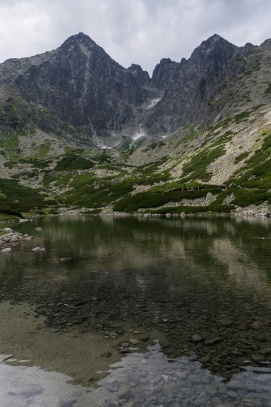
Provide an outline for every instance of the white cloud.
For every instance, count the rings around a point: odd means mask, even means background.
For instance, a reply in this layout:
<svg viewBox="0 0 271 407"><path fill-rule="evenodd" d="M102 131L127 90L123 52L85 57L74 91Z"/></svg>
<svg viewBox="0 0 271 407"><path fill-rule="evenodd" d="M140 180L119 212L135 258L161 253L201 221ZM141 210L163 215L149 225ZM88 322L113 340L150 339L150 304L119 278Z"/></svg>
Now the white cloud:
<svg viewBox="0 0 271 407"><path fill-rule="evenodd" d="M258 44L270 37L270 25L269 18L271 10L271 3L267 0L245 0L139 0L70 0L0 0L0 61L13 57L20 57L32 55L56 48L68 37L81 31L87 34L95 41L104 48L107 53L126 68L132 63L138 63L151 72L161 58L166 57L179 61L183 57L189 57L195 47L210 36L216 33L237 45L243 45L247 42Z"/></svg>

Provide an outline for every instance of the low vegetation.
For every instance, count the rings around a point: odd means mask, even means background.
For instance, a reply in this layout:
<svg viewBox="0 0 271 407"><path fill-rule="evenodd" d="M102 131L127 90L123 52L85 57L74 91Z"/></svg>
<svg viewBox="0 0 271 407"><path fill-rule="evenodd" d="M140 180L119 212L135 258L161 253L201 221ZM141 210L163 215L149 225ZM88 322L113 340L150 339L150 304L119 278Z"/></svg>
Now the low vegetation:
<svg viewBox="0 0 271 407"><path fill-rule="evenodd" d="M12 217L19 216L23 213L58 214L61 208L83 208L87 214L97 214L107 207L117 212L133 213L180 214L184 213L191 214L212 212L227 213L241 207L266 203L271 205L271 134L269 128L259 131L253 150L245 151L240 146L240 153L235 150L231 163L238 170L222 185L210 185L213 174L211 164L224 155L245 125L246 120L251 121L262 105L259 105L222 120L207 129L202 129L199 125L183 127L173 134L172 140L169 138L146 145L142 141L130 148L124 138L123 144L127 144L127 148L122 147L118 152L113 150L93 150L77 146L66 145L61 154L51 154L53 142L48 139L40 140L31 151L21 151L20 137L35 133L35 129L30 127L17 129L9 133L9 137L0 137L0 153L4 160L2 167L12 175L8 178L0 178L0 216ZM132 157L139 151L145 156L147 164L134 163Z"/></svg>
<svg viewBox="0 0 271 407"><path fill-rule="evenodd" d="M4 179L0 179L0 189L1 193L0 198L0 212L11 215L20 216L22 212L27 212L31 210L31 209L35 210L44 207L44 200L38 191L32 189L21 185L15 180Z"/></svg>

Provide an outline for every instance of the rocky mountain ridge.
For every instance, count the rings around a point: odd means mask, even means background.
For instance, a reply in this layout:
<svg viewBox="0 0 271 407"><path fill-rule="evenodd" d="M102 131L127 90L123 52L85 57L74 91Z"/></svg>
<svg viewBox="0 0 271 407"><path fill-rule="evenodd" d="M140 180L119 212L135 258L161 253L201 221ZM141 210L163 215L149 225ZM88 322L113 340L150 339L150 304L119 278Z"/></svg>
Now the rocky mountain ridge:
<svg viewBox="0 0 271 407"><path fill-rule="evenodd" d="M127 69L122 67L91 39L82 32L69 38L56 50L32 57L20 59L11 59L0 65L0 87L2 92L14 93L38 112L38 117L41 110L46 110L46 114L53 117L64 127L70 126L79 130L82 137L90 146L97 136L103 139L115 138L120 143L122 135L133 138L139 127L143 129L142 135L149 135L153 138L159 135L168 135L183 125L197 122L203 124L223 111L225 106L221 104L212 105L212 101L228 83L231 74L245 70L246 60L249 54L254 52L256 47L248 45L240 49L217 35L211 37L197 48L188 60L182 59L180 63L165 58L155 67L152 77L138 65L133 64ZM60 131L59 125L54 131L56 133ZM142 118L142 108L145 113Z"/></svg>
<svg viewBox="0 0 271 407"><path fill-rule="evenodd" d="M169 214L254 211L267 214L271 203L270 165L271 147L271 119L270 115L271 93L271 39L258 46L248 45L237 47L216 35L203 42L187 60L182 59L180 63L163 58L155 68L151 78L139 65L133 64L127 70L115 62L90 38L81 33L70 37L59 49L29 58L8 60L0 66L0 212L9 213L27 212L34 208L45 213L71 212L106 213L118 212L162 215Z"/></svg>

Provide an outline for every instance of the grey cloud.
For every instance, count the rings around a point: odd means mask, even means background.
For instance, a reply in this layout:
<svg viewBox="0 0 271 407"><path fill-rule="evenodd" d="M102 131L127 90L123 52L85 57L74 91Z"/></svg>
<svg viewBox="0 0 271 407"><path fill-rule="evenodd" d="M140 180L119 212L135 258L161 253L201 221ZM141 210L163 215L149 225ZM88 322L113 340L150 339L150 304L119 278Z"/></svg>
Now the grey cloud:
<svg viewBox="0 0 271 407"><path fill-rule="evenodd" d="M183 57L189 57L195 47L210 36L216 33L237 45L243 45L247 42L258 44L270 36L270 28L269 18L271 10L271 3L267 0L200 0L128 0L25 0L0 0L0 61L13 57L29 56L56 48L69 36L83 31L104 48L106 52L118 62L127 67L132 63L138 63L151 72L161 58L166 57L179 61Z"/></svg>

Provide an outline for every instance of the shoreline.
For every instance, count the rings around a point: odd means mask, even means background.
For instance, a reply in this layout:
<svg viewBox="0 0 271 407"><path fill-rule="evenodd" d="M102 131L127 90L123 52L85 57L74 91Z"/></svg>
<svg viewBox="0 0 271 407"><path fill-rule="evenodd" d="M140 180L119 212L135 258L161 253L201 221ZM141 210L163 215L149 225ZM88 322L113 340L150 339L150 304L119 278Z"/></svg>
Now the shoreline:
<svg viewBox="0 0 271 407"><path fill-rule="evenodd" d="M233 217L254 218L267 219L271 218L271 210L265 205L261 205L257 206L252 205L243 208L239 207L235 211L229 212L209 212L187 213L167 213L163 214L147 212L143 213L137 212L139 213L114 212L114 211L107 212L103 212L92 214L80 209L67 209L56 214L42 214L28 215L24 218L4 219L0 220L0 224L13 223L21 223L29 221L29 219L44 217L71 216L77 216L81 215L88 216L103 216L122 217L165 218L177 218L206 217L210 218L217 217Z"/></svg>
<svg viewBox="0 0 271 407"><path fill-rule="evenodd" d="M95 383L105 377L111 365L121 360L124 355L118 352L118 348L120 343L128 340L128 330L116 338L106 338L101 334L94 332L83 332L78 328L73 326L68 330L54 329L45 325L45 317L36 314L35 308L27 303L13 303L6 301L0 301L0 309L2 326L0 334L0 353L11 356L4 362L11 366L37 366L47 371L55 371L69 376L72 380L72 384L95 387ZM144 352L149 342L146 345L142 343L138 348L137 352ZM155 340L156 336L162 336L157 332L153 332L150 336Z"/></svg>

